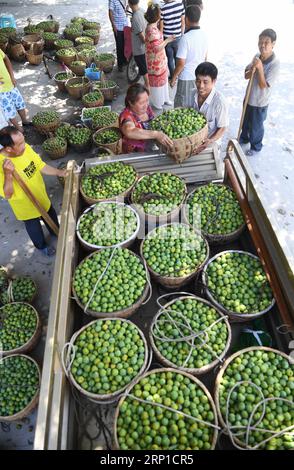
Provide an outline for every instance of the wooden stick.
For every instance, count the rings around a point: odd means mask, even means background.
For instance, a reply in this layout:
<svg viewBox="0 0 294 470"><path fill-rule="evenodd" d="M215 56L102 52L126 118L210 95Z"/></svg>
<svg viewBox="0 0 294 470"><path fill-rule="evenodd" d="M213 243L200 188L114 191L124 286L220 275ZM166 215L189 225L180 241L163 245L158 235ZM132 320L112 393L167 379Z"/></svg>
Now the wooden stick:
<svg viewBox="0 0 294 470"><path fill-rule="evenodd" d="M237 139L239 141L242 130L243 125L245 117L245 115L249 99L253 83L255 72L256 71L254 71L251 76L250 79L246 92L246 93L243 105L242 115L241 117L239 129Z"/></svg>
<svg viewBox="0 0 294 470"><path fill-rule="evenodd" d="M40 213L42 217L47 223L54 232L57 237L59 233L59 229L55 223L48 214L33 194L16 170L14 170L13 173L13 177L14 177L16 181L23 190L28 197L36 208Z"/></svg>

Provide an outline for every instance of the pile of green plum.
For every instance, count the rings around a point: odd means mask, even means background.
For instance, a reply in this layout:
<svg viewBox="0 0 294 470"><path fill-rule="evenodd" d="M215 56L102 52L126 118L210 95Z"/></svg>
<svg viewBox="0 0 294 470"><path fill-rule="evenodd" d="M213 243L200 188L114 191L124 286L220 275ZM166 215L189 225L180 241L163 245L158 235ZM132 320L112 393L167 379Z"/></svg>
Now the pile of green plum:
<svg viewBox="0 0 294 470"><path fill-rule="evenodd" d="M112 394L125 388L140 372L144 364L146 355L146 350L142 334L136 326L129 321L118 319L113 320L98 320L92 323L78 335L74 342L75 350L75 357L71 369L71 374L80 387L90 393L98 395Z"/></svg>
<svg viewBox="0 0 294 470"><path fill-rule="evenodd" d="M145 176L140 179L135 186L132 192L132 201L136 204L140 204L146 214L157 216L169 214L174 209L181 205L186 193L186 187L184 181L178 176L168 173L154 173Z"/></svg>
<svg viewBox="0 0 294 470"><path fill-rule="evenodd" d="M184 277L189 275L196 271L205 260L208 254L208 250L207 245L203 237L187 225L174 223L169 225L162 226L153 230L148 234L143 243L143 255L149 267L158 275L166 277Z"/></svg>
<svg viewBox="0 0 294 470"><path fill-rule="evenodd" d="M98 247L108 247L122 243L131 238L137 229L138 223L136 215L132 209L124 204L110 203L99 203L83 214L79 220L77 229L80 236L85 242Z"/></svg>
<svg viewBox="0 0 294 470"><path fill-rule="evenodd" d="M214 184L211 183L200 187L188 198L188 203L187 203L189 223L193 226L195 226L204 232L211 235L224 235L229 234L240 228L244 224L244 220L240 206L234 192L224 185Z"/></svg>
<svg viewBox="0 0 294 470"><path fill-rule="evenodd" d="M83 36L95 39L97 40L99 37L99 31L96 29L90 30L92 29L87 29L83 31ZM110 53L109 55L111 55Z"/></svg>
<svg viewBox="0 0 294 470"><path fill-rule="evenodd" d="M59 137L52 137L50 138L45 140L42 145L43 150L47 152L49 154L54 153L64 148L65 147L67 147L67 140L63 138Z"/></svg>
<svg viewBox="0 0 294 470"><path fill-rule="evenodd" d="M87 128L77 128L73 126L71 126L68 132L68 142L72 145L82 145L87 144L91 142L92 134L91 130Z"/></svg>
<svg viewBox="0 0 294 470"><path fill-rule="evenodd" d="M76 55L76 51L74 47L67 47L69 48L65 48L59 49L56 53L56 55L59 57L64 57L62 56L69 57L74 57Z"/></svg>
<svg viewBox="0 0 294 470"><path fill-rule="evenodd" d="M76 46L76 50L80 52L87 51L91 51L94 55L96 52L96 47L91 44L78 44L80 45Z"/></svg>
<svg viewBox="0 0 294 470"><path fill-rule="evenodd" d="M73 285L76 295L84 306L90 301L88 308L94 312L111 313L119 311L130 307L138 301L143 294L147 282L146 277L146 273L141 259L127 249L117 248L108 266L113 250L111 249L104 249L95 253L83 261L77 268L74 275ZM96 283L105 270L104 275L95 288Z"/></svg>
<svg viewBox="0 0 294 470"><path fill-rule="evenodd" d="M130 391L131 395L126 397L120 405L118 418L116 422L118 443L121 450L168 450L172 449L183 450L211 450L214 446L213 440L215 435L214 427L196 420L201 420L214 425L216 421L214 409L204 389L192 378L175 371L158 370L144 376ZM184 416L178 412L182 412L192 417ZM162 404L165 408L156 405Z"/></svg>
<svg viewBox="0 0 294 470"><path fill-rule="evenodd" d="M83 102L90 104L94 103L98 101L102 101L103 104L104 100L102 93L98 90L97 91L88 93L87 94L83 96Z"/></svg>
<svg viewBox="0 0 294 470"><path fill-rule="evenodd" d="M33 279L28 276L19 277L11 281L11 286L12 300L15 302L28 302L30 303L37 293L37 288L35 283Z"/></svg>
<svg viewBox="0 0 294 470"><path fill-rule="evenodd" d="M64 49L73 47L74 45L73 41L66 39L57 39L56 41L55 39L54 45L59 49Z"/></svg>
<svg viewBox="0 0 294 470"><path fill-rule="evenodd" d="M99 132L95 133L94 136L94 142L99 145L105 145L118 142L121 138L121 134L118 128L107 128Z"/></svg>
<svg viewBox="0 0 294 470"><path fill-rule="evenodd" d="M45 41L55 41L59 40L59 35L57 33L49 32L45 32L41 34L43 35L42 36ZM71 44L68 45L73 45L72 41ZM38 32L37 30L36 32Z"/></svg>
<svg viewBox="0 0 294 470"><path fill-rule="evenodd" d="M251 422L251 427L256 427L256 430L250 430L248 444L251 448L259 445L258 449L273 450L294 449L294 439L293 432L285 433L274 438L273 433L281 431L294 425L294 406L293 402L294 386L294 369L293 362L283 356L277 351L272 351L257 347L240 353L231 359L221 376L218 391L218 395L220 410L223 421L231 427L233 433L238 433L238 438L244 446L246 442L246 432L251 414L257 405L264 399L271 398L263 405L258 406ZM292 404L288 404L285 400L290 400ZM269 438L265 444L261 443ZM228 414L226 412L228 403Z"/></svg>
<svg viewBox="0 0 294 470"><path fill-rule="evenodd" d="M80 36L75 39L75 42L77 45L82 44L88 44L92 45L94 44L94 40L90 37L84 36Z"/></svg>
<svg viewBox="0 0 294 470"><path fill-rule="evenodd" d="M95 166L88 171L85 176L82 176L81 187L85 195L95 199L109 199L120 195L125 192L134 184L136 177L136 172L132 166L119 162L114 162Z"/></svg>
<svg viewBox="0 0 294 470"><path fill-rule="evenodd" d="M96 57L95 57L98 62L112 61L114 64L115 60L115 56L113 54L109 53L99 53L101 54L97 54Z"/></svg>
<svg viewBox="0 0 294 470"><path fill-rule="evenodd" d="M185 297L174 301L161 310L154 324L151 332L157 351L174 367L182 367L192 369L200 369L212 363L217 359L222 357L227 345L229 337L228 325L223 321L219 321L220 317L219 313L212 307L197 299ZM180 340L181 337L186 338L200 333L205 330L207 331L193 340L189 339ZM215 325L211 325L218 321Z"/></svg>
<svg viewBox="0 0 294 470"><path fill-rule="evenodd" d="M189 136L199 131L204 128L207 122L204 116L195 110L191 108L176 108L176 109L163 112L163 113L152 121L151 125L151 129L156 130L162 131L172 139L179 139L184 137Z"/></svg>
<svg viewBox="0 0 294 470"><path fill-rule="evenodd" d="M106 80L104 81L97 81L99 82L95 83L94 88L101 89L113 88L117 86L117 83L115 81L111 80Z"/></svg>
<svg viewBox="0 0 294 470"><path fill-rule="evenodd" d="M62 139L68 140L69 134L70 128L71 130L71 125L68 123L61 123L60 127L55 131L55 136Z"/></svg>
<svg viewBox="0 0 294 470"><path fill-rule="evenodd" d="M96 29L99 30L101 29L101 27L100 23L92 21L85 20L87 21L84 24L84 30L90 29L92 30Z"/></svg>
<svg viewBox="0 0 294 470"><path fill-rule="evenodd" d="M226 309L232 312L240 314L254 314L266 310L271 304L273 300L273 295L265 273L259 259L251 256L247 253L243 252L224 252L219 254L217 258L210 263L207 268L205 282L208 289L214 299Z"/></svg>
<svg viewBox="0 0 294 470"><path fill-rule="evenodd" d="M57 21L53 20L45 20L47 21L43 21L37 24L38 28L39 28L45 32L58 32L59 27L59 23Z"/></svg>
<svg viewBox="0 0 294 470"><path fill-rule="evenodd" d="M37 327L37 317L34 308L28 304L18 303L11 304L8 304L0 309L0 349L5 352L20 348L24 345L31 339L35 332Z"/></svg>
<svg viewBox="0 0 294 470"><path fill-rule="evenodd" d="M42 111L37 113L36 114L32 120L33 125L39 127L37 126L42 126L52 124L58 122L59 122L60 118L59 114L55 111Z"/></svg>
<svg viewBox="0 0 294 470"><path fill-rule="evenodd" d="M73 78L74 77L73 73L62 72L58 72L60 73L57 73L54 77L55 80L60 81L65 81L69 79L69 78Z"/></svg>
<svg viewBox="0 0 294 470"><path fill-rule="evenodd" d="M101 113L94 114L92 121L92 128L94 129L98 129L104 127L111 126L115 125L118 121L118 114L115 112L103 109L102 108Z"/></svg>
<svg viewBox="0 0 294 470"><path fill-rule="evenodd" d="M33 361L28 357L16 355L17 356L9 356L0 360L0 417L8 417L20 412L29 405L39 389L39 370Z"/></svg>

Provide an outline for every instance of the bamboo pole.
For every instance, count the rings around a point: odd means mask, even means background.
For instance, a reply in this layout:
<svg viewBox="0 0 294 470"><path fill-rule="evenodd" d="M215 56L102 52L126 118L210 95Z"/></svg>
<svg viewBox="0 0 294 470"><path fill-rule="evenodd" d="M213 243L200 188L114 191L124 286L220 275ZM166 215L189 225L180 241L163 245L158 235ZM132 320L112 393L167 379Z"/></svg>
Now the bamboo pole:
<svg viewBox="0 0 294 470"><path fill-rule="evenodd" d="M59 229L55 223L48 214L33 194L16 170L13 171L13 176L16 181L31 201L36 208L40 213L42 217L47 223L54 232L57 237L59 233Z"/></svg>
<svg viewBox="0 0 294 470"><path fill-rule="evenodd" d="M237 139L239 141L241 134L244 121L245 117L245 115L249 99L252 87L255 74L255 71L254 71L251 76L249 82L246 92L245 98L243 104L242 116L241 117L239 128Z"/></svg>

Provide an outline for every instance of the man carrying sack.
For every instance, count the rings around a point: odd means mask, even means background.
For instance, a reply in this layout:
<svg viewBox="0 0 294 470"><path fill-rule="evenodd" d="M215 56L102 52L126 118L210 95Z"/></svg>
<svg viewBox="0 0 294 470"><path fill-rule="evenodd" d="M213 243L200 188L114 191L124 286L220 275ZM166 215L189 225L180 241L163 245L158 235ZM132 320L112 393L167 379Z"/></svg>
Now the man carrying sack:
<svg viewBox="0 0 294 470"><path fill-rule="evenodd" d="M26 143L22 133L12 126L8 126L0 130L0 144L3 147L0 152L0 196L7 199L15 215L18 220L23 220L27 231L35 247L39 250L46 256L52 256L56 253L53 247L47 246L40 221L42 219L51 235L56 235L46 220L42 217L40 212L30 198L16 181L14 181L14 171L18 174L35 198L58 228L59 225L56 213L47 194L42 174L53 176L66 177L66 170L60 170L50 166L43 162L39 155Z"/></svg>

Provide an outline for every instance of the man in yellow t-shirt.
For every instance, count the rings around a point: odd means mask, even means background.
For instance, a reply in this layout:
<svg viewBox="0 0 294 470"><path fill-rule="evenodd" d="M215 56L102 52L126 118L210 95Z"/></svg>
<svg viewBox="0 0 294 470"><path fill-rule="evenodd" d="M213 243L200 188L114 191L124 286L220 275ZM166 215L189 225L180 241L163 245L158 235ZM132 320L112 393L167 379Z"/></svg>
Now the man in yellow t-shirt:
<svg viewBox="0 0 294 470"><path fill-rule="evenodd" d="M0 143L3 147L0 151L0 196L7 199L17 219L24 221L26 229L35 247L40 250L47 256L51 256L55 254L54 248L46 245L46 243L40 221L41 215L31 201L13 178L13 171L15 169L27 185L36 198L58 226L58 218L47 194L43 178L41 173L48 175L66 177L66 170L60 170L46 164L25 141L23 134L11 125L0 130ZM42 219L50 233L55 235L44 219Z"/></svg>
<svg viewBox="0 0 294 470"><path fill-rule="evenodd" d="M19 125L16 117L18 112L22 122L22 125L26 125L30 123L27 118L27 112L26 108L25 103L21 94L16 86L16 79L15 79L12 65L9 59L0 48L0 106L3 110L5 118L8 122L10 121L15 127L21 131L23 131L23 127Z"/></svg>

